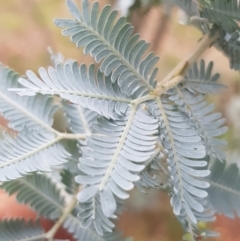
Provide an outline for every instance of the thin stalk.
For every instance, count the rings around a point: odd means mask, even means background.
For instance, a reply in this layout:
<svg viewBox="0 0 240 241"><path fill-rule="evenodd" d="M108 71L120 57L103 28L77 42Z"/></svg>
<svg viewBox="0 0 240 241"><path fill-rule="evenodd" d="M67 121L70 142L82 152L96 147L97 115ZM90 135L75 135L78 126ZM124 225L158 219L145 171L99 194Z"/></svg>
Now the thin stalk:
<svg viewBox="0 0 240 241"><path fill-rule="evenodd" d="M212 37L207 34L202 38L197 47L189 56L181 61L164 79L160 82L156 91L156 94L161 94L176 85L181 82L184 75L189 68L212 44L216 41L219 36L219 32L216 32Z"/></svg>
<svg viewBox="0 0 240 241"><path fill-rule="evenodd" d="M85 138L90 135L85 134L79 134L63 133L58 133L58 137L60 137L62 141L63 139L72 140L83 139L81 140L87 139Z"/></svg>
<svg viewBox="0 0 240 241"><path fill-rule="evenodd" d="M75 197L74 195L72 200L65 209L62 215L50 230L47 232L46 237L48 240L49 241L53 241L55 235L58 230L62 225L65 220L75 207L77 203L76 195Z"/></svg>

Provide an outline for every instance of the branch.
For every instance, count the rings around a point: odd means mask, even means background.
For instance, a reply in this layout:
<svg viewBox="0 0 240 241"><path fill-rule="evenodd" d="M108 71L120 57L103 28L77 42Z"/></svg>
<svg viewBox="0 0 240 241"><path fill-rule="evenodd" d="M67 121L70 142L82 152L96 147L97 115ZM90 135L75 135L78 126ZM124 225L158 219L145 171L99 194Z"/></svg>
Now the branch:
<svg viewBox="0 0 240 241"><path fill-rule="evenodd" d="M77 203L76 195L74 195L72 200L65 209L62 215L54 225L47 233L46 235L46 239L49 241L53 241L54 236L65 220L75 207Z"/></svg>
<svg viewBox="0 0 240 241"><path fill-rule="evenodd" d="M76 134L66 133L62 133L58 132L57 136L62 140L63 139L71 140L75 140L80 139L85 140L87 136L90 136L86 134Z"/></svg>
<svg viewBox="0 0 240 241"><path fill-rule="evenodd" d="M158 96L165 92L169 89L181 82L184 75L191 65L210 47L216 41L219 36L218 30L212 37L207 34L202 38L197 47L190 55L179 63L163 80L159 83L155 93Z"/></svg>

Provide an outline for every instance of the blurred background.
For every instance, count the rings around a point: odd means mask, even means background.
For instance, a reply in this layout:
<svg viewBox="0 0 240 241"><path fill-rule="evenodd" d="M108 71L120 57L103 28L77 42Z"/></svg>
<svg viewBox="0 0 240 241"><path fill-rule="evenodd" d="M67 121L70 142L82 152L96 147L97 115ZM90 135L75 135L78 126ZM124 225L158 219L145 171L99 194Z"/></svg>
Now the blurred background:
<svg viewBox="0 0 240 241"><path fill-rule="evenodd" d="M1 0L0 15L0 62L11 67L23 75L26 70L30 69L35 71L42 66L47 67L50 63L47 47L49 46L56 52L60 52L67 58L75 59L82 63L90 63L94 61L90 56L84 56L81 50L76 49L75 45L70 42L69 39L61 35L61 30L55 27L52 20L56 17L70 17L65 4L65 0L21 0L23 1L11 0L5 1ZM151 43L151 50L161 57L158 65L159 69L158 78L159 81L184 57L192 51L201 37L201 33L196 28L179 24L179 17L181 13L176 8L171 9L171 13L167 11L160 6L154 6L134 10L129 18L135 28L135 32L139 32L142 38ZM180 241L183 233L180 225L172 213L167 192L151 191L146 195L134 191L132 197L127 204L127 209L122 215L118 223L118 227L122 230L126 236L133 236L136 241ZM238 73L230 69L227 58L215 48L210 48L202 57L206 62L214 61L214 71L221 73L221 83L229 86L221 95L209 97L216 103L216 111L222 112L230 129L225 136L229 143L228 150L230 157L228 161L238 161L240 142L240 77ZM213 230L221 232L221 237L212 240L221 241L240 241L240 220L236 219L232 220L218 215L216 223L212 225ZM127 10L125 4L130 5L133 1L119 1L99 0L102 6L109 2L120 9L122 14L126 16ZM2 120L1 125L5 125L6 121Z"/></svg>

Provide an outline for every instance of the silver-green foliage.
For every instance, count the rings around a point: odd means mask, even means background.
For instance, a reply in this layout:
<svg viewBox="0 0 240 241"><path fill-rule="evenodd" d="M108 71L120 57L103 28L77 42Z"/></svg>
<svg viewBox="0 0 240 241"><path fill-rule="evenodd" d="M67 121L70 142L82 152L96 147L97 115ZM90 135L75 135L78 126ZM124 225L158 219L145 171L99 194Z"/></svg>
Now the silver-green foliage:
<svg viewBox="0 0 240 241"><path fill-rule="evenodd" d="M206 33L210 30L209 26L214 25L220 30L220 39L216 42L216 46L220 48L230 59L230 67L236 70L240 71L240 42L239 33L240 29L239 25L240 17L240 5L238 0L176 0L172 0L176 5L181 7L192 19L198 19L197 23L201 23L198 27L200 26L201 30Z"/></svg>
<svg viewBox="0 0 240 241"><path fill-rule="evenodd" d="M0 109L1 113L4 117L10 121L9 127L17 131L21 131L25 127L31 130L37 130L43 127L48 126L52 126L53 122L53 116L57 109L57 105L53 104L53 98L46 96L37 96L32 98L26 97L22 98L14 93L8 91L9 88L16 88L20 87L18 80L20 76L15 72L9 68L7 68L0 64Z"/></svg>
<svg viewBox="0 0 240 241"><path fill-rule="evenodd" d="M147 93L152 90L156 83L155 79L157 69L151 70L158 59L153 53L149 53L143 60L142 58L150 45L143 40L139 40L140 35L136 34L132 36L133 31L133 27L122 17L116 20L117 15L117 11L112 11L110 6L105 6L103 10L99 12L99 3L95 2L91 7L88 1L82 1L82 11L79 10L74 2L70 0L67 1L67 5L74 19L56 19L54 24L65 29L61 32L65 36L71 36L71 41L76 43L77 47L84 47L83 51L85 54L89 54L95 58L96 62L101 62L100 70L107 76L112 72L111 79L114 84L117 80L119 86L125 86L126 92L129 96L138 97Z"/></svg>
<svg viewBox="0 0 240 241"><path fill-rule="evenodd" d="M61 215L63 211L64 201L63 197L60 194L60 192L51 181L50 179L43 175L35 174L36 175L27 176L23 178L20 178L16 180L11 182L7 182L2 185L2 188L6 190L10 195L16 194L16 198L19 203L25 204L29 204L29 206L40 214L40 215L53 220L57 218Z"/></svg>
<svg viewBox="0 0 240 241"><path fill-rule="evenodd" d="M61 194L61 189L48 177L43 174L36 174L18 179L14 181L4 183L2 187L5 191L11 195L16 194L17 201L23 204L27 204L42 216L50 219L55 220L62 215L67 205L67 200L68 196ZM78 217L78 210L74 210L68 214L63 224L63 227L75 236L77 240L105 241L105 237L99 237L94 230L90 229L85 230L81 226L81 222ZM0 224L0 228L1 232L4 232L4 226L6 231L8 226L13 226L19 229L19 234L26 235L24 238L31 237L31 232L25 228L29 228L21 220L22 225L17 226L21 221L6 221ZM1 236L0 239L2 241L11 240L22 240L25 236L20 236L14 237L14 235L10 236L9 235L9 239L1 239L5 235ZM34 233L36 236L36 238L30 240L45 240L44 232L40 233ZM117 234L113 234L114 238L111 240L116 240ZM37 239L39 234L41 234L41 238ZM5 234L7 237L7 233Z"/></svg>
<svg viewBox="0 0 240 241"><path fill-rule="evenodd" d="M33 223L35 222L30 221L26 222L25 220L21 219L11 219L9 220L5 220L1 222L0 223L0 241L14 241L12 240L19 241L23 240L28 241L33 241L31 240L38 241L43 241L45 240L44 235L44 231L41 226L39 222Z"/></svg>
<svg viewBox="0 0 240 241"><path fill-rule="evenodd" d="M0 79L1 83L0 96L0 110L2 115L9 120L9 127L17 131L20 131L18 137L12 137L6 133L5 139L1 144L0 153L1 151L0 170L1 173L0 178L1 182L18 178L27 174L38 171L50 171L54 168L61 165L67 161L71 154L66 152L61 142L63 138L52 128L53 120L53 115L59 107L53 102L53 98L48 96L23 97L23 98L7 90L10 88L15 88L20 87L18 81L19 75L12 70L0 64Z"/></svg>
<svg viewBox="0 0 240 241"><path fill-rule="evenodd" d="M193 240L214 234L206 230L202 233L198 228L198 221L214 221L214 199L218 195L210 196L209 191L217 192L214 188L214 180L220 175L218 167L225 158L222 148L226 143L218 138L228 130L220 113L214 113L214 104L208 104L206 94L216 94L225 87L217 82L219 75L212 73L213 62L206 65L204 61L194 65L185 73L176 77L170 84L161 82L157 87L156 75L158 69L153 67L159 58L147 52L148 44L140 38L138 34L132 35L133 27L123 18L117 18L117 12L106 5L101 11L97 2L92 5L86 0L82 0L81 12L72 0L67 0L67 5L74 19L55 19L56 26L64 28L63 35L68 36L79 48L83 47L84 54L91 54L100 65L98 69L93 63L89 67L71 60L66 61L50 51L53 66L39 69L38 75L28 70L25 77L20 77L13 71L0 65L0 112L10 121L9 126L19 132L15 138L6 134L0 148L0 180L4 189L10 194L16 193L18 202L28 204L42 216L55 220L63 218L63 225L78 240L120 240L119 234L111 233L115 227L114 220L122 210L124 200L129 198L129 191L136 187L144 193L146 188L156 188L160 185L154 175L161 170L169 177L168 187L174 213ZM52 127L55 110L62 112L67 124L64 128L68 133L62 133ZM60 187L43 173L59 169L61 173ZM79 204L74 204L67 214L68 200L77 198ZM232 217L232 212L228 212L220 205L216 210ZM215 158L221 160L209 170L208 163L209 158L211 163ZM191 7L191 1L179 1L180 5ZM226 178L231 174L227 171L227 175L222 175L222 184L226 184ZM226 15L232 12L229 7ZM218 24L212 16L211 21ZM53 97L59 105L54 104Z"/></svg>
<svg viewBox="0 0 240 241"><path fill-rule="evenodd" d="M207 179L210 184L208 199L214 210L218 213L223 214L229 217L234 218L236 214L240 218L240 208L239 204L240 198L240 188L239 184L240 182L240 178L239 167L234 163L227 165L225 161L220 163L217 159L211 167L211 175Z"/></svg>

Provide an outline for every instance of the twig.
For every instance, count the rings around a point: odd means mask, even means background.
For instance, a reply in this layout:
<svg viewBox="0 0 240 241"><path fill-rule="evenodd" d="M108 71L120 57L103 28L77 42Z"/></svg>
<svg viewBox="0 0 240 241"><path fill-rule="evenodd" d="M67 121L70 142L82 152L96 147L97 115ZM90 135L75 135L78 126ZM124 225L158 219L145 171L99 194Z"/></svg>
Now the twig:
<svg viewBox="0 0 240 241"><path fill-rule="evenodd" d="M173 86L175 86L182 81L182 79L184 75L188 69L205 51L216 41L219 36L219 32L216 32L212 37L207 34L203 37L196 49L186 58L179 63L160 83L159 81L159 85L156 91L156 93L158 96L169 89Z"/></svg>
<svg viewBox="0 0 240 241"><path fill-rule="evenodd" d="M66 133L62 133L58 132L58 134L57 134L59 138L63 139L74 140L80 139L85 140L87 136L90 136L86 134L76 134Z"/></svg>
<svg viewBox="0 0 240 241"><path fill-rule="evenodd" d="M54 236L63 223L67 217L75 207L77 203L76 195L75 197L74 195L72 200L65 209L62 215L50 230L47 232L46 237L48 241L53 241Z"/></svg>

